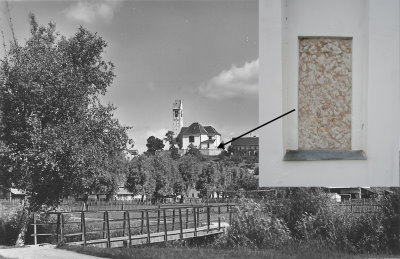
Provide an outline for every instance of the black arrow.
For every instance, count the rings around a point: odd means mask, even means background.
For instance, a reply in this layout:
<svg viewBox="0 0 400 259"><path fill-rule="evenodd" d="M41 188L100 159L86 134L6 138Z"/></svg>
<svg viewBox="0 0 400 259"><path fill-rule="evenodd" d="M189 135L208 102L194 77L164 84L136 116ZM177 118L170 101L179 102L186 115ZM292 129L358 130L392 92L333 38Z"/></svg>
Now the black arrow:
<svg viewBox="0 0 400 259"><path fill-rule="evenodd" d="M274 119L255 128L237 137L232 139L231 141L224 143L223 142L217 147L224 149L224 146L235 140L240 138L260 128L268 124L285 116L289 114L290 113L295 111L295 109L292 110L275 118Z"/></svg>

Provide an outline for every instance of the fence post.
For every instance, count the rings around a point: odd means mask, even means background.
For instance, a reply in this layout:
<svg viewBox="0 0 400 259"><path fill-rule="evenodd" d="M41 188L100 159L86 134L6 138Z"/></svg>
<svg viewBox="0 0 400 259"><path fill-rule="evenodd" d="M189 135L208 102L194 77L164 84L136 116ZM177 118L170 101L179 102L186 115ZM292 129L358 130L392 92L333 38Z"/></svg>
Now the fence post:
<svg viewBox="0 0 400 259"><path fill-rule="evenodd" d="M218 206L218 231L220 231L221 225L221 215L220 217L221 212L221 208L222 207Z"/></svg>
<svg viewBox="0 0 400 259"><path fill-rule="evenodd" d="M57 213L57 226L56 233L57 243L59 243L59 239L60 225L60 215L61 214Z"/></svg>
<svg viewBox="0 0 400 259"><path fill-rule="evenodd" d="M85 218L84 212L82 210L81 215L81 224L82 238L83 243L84 241L84 246L86 246L86 233Z"/></svg>
<svg viewBox="0 0 400 259"><path fill-rule="evenodd" d="M150 231L149 216L149 212L150 211L146 210L146 223L147 231L148 241L149 245L151 241Z"/></svg>
<svg viewBox="0 0 400 259"><path fill-rule="evenodd" d="M200 224L200 207L197 207L197 225L199 228Z"/></svg>
<svg viewBox="0 0 400 259"><path fill-rule="evenodd" d="M122 236L125 236L126 220L126 213L124 210L123 219L123 227Z"/></svg>
<svg viewBox="0 0 400 259"><path fill-rule="evenodd" d="M193 211L194 221L194 227L195 231L194 235L196 238L197 234L197 226L196 213L196 209L197 208L193 207Z"/></svg>
<svg viewBox="0 0 400 259"><path fill-rule="evenodd" d="M160 205L158 205L158 209L157 216L158 216L157 221L157 232L159 232L160 222Z"/></svg>
<svg viewBox="0 0 400 259"><path fill-rule="evenodd" d="M144 211L142 211L141 216L141 232L139 233L143 234L144 222Z"/></svg>
<svg viewBox="0 0 400 259"><path fill-rule="evenodd" d="M186 208L186 225L185 223L186 227L186 230L188 228L189 214L188 216L189 212L189 210L190 209Z"/></svg>
<svg viewBox="0 0 400 259"><path fill-rule="evenodd" d="M207 232L209 232L210 228L210 208L211 207L207 206Z"/></svg>
<svg viewBox="0 0 400 259"><path fill-rule="evenodd" d="M62 213L61 214L61 222L60 235L61 243L64 242L64 217Z"/></svg>
<svg viewBox="0 0 400 259"><path fill-rule="evenodd" d="M106 238L106 212L104 212L103 215L103 233L102 231L103 235L103 239Z"/></svg>
<svg viewBox="0 0 400 259"><path fill-rule="evenodd" d="M124 212L126 213L127 223L128 228L128 232L129 238L128 238L129 240L128 247L131 246L132 242L131 241L131 233L130 218L129 211Z"/></svg>
<svg viewBox="0 0 400 259"><path fill-rule="evenodd" d="M232 206L230 206L229 209L229 226L233 225L232 224Z"/></svg>
<svg viewBox="0 0 400 259"><path fill-rule="evenodd" d="M37 245L37 231L36 220L35 213L33 213L33 218L34 234L34 244Z"/></svg>
<svg viewBox="0 0 400 259"><path fill-rule="evenodd" d="M106 216L106 220L107 236L107 248L110 248L111 246L110 233L109 220L109 216L108 211L105 211Z"/></svg>
<svg viewBox="0 0 400 259"><path fill-rule="evenodd" d="M180 238L183 239L183 230L182 217L181 208L179 208L179 212L180 224Z"/></svg>
<svg viewBox="0 0 400 259"><path fill-rule="evenodd" d="M176 230L175 229L175 207L173 210L172 226L172 231Z"/></svg>
<svg viewBox="0 0 400 259"><path fill-rule="evenodd" d="M165 241L166 243L168 234L167 232L168 232L167 228L166 217L166 209L163 209L163 215L164 225Z"/></svg>

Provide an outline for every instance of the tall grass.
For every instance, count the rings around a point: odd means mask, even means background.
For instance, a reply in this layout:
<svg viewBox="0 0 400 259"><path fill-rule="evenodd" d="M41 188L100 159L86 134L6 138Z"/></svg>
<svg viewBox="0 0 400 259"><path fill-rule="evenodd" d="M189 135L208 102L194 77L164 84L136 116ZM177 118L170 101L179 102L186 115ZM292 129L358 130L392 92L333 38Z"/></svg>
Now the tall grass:
<svg viewBox="0 0 400 259"><path fill-rule="evenodd" d="M313 192L297 190L292 195L282 200L256 202L250 199L243 199L236 209L237 213L228 231L214 243L214 247L231 247L281 249L288 251L294 247L308 247L317 251L329 249L335 251L357 254L399 253L400 239L400 195L388 197L381 201L382 210L377 213L354 214L335 209L329 204L329 200L325 194L317 190Z"/></svg>

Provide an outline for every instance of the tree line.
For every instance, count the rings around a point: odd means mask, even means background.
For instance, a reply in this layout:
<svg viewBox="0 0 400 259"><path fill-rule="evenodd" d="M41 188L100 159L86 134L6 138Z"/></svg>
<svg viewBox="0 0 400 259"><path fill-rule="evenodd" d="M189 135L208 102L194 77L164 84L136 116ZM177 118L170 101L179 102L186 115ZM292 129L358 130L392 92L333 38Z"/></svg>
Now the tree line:
<svg viewBox="0 0 400 259"><path fill-rule="evenodd" d="M253 190L258 188L258 179L251 170L241 165L239 165L227 156L223 155L214 160L205 158L196 147L190 146L184 155L179 155L177 146L177 140L174 138L172 130L166 133L164 140L170 145L169 151L163 151L164 145L162 140L152 136L147 139L147 151L127 163L126 178L125 187L135 195L140 195L150 197L156 202L163 197L175 197L180 196L182 202L187 198L191 189L196 189L199 193L199 198L205 198L207 194L218 193L225 191L233 191L241 189L248 190Z"/></svg>

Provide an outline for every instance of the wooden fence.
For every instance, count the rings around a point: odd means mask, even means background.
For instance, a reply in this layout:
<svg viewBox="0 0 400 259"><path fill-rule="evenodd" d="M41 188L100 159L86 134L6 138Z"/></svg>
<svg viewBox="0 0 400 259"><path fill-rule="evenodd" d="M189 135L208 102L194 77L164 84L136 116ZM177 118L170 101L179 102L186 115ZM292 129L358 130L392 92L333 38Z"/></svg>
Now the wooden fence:
<svg viewBox="0 0 400 259"><path fill-rule="evenodd" d="M84 202L63 202L59 204L58 210L63 211L94 211L115 210L129 210L141 208L146 208L150 206L157 206L150 201L131 200L127 201L115 200L117 201L91 201L84 204ZM194 204L204 204L203 200L199 198L187 198L183 204L187 206ZM176 202L168 202L162 200L156 205L169 205L173 204L176 205L181 204Z"/></svg>
<svg viewBox="0 0 400 259"><path fill-rule="evenodd" d="M348 213L360 213L358 214L367 213L377 213L381 212L381 205L377 203L359 203L355 202L357 203L333 203L329 205L334 208L342 211Z"/></svg>
<svg viewBox="0 0 400 259"><path fill-rule="evenodd" d="M220 233L224 227L231 223L232 217L233 205L229 204L222 205L209 205L175 206L147 209L104 211L89 212L85 211L77 212L51 212L47 214L34 214L32 223L33 231L32 238L35 245L43 243L65 243L77 245L85 245L104 244L108 247L119 246L127 246L146 243L161 242L206 235Z"/></svg>

